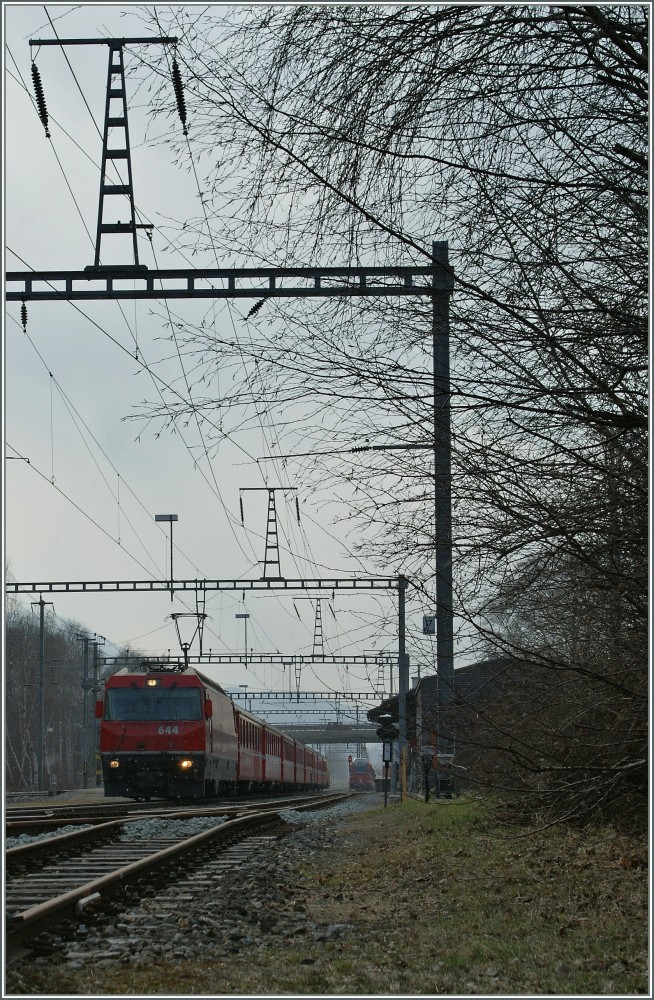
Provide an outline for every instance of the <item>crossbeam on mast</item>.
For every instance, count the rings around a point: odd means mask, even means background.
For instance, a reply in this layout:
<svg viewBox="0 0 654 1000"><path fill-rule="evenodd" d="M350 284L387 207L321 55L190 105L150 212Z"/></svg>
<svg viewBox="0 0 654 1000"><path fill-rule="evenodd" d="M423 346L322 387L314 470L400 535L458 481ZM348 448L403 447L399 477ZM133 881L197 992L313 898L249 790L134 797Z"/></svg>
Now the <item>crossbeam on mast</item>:
<svg viewBox="0 0 654 1000"><path fill-rule="evenodd" d="M162 37L101 38L87 39L78 38L68 39L29 39L30 46L58 46L81 45L127 45L138 44L142 45L157 44L177 44L178 40L177 36L166 36Z"/></svg>
<svg viewBox="0 0 654 1000"><path fill-rule="evenodd" d="M373 700L378 701L383 700L385 696L383 692L368 691L364 692L314 692L300 691L298 699L298 693L280 692L249 692L230 693L230 697L234 700L250 700L254 699L263 700L288 700L291 705L301 701L328 701L332 702L347 701Z"/></svg>
<svg viewBox="0 0 654 1000"><path fill-rule="evenodd" d="M264 298L394 296L448 293L453 290L453 277L450 268L427 266L292 268L224 268L151 270L144 267L122 266L90 266L82 271L11 271L6 274L6 301L69 301L214 298Z"/></svg>
<svg viewBox="0 0 654 1000"><path fill-rule="evenodd" d="M174 580L174 591L180 591L273 591L337 590L346 591L398 590L398 578L378 578L340 579L282 579L234 580ZM57 593L170 592L171 580L148 580L144 581L115 581L7 582L5 586L7 593Z"/></svg>
<svg viewBox="0 0 654 1000"><path fill-rule="evenodd" d="M397 664L397 657L389 654L370 655L318 654L247 653L247 659L245 653L215 653L210 650L199 654L189 654L186 662L198 664L239 664L270 665L274 664L291 665L298 662L302 664L355 665ZM149 664L177 666L186 661L183 656L171 654L160 656L154 655L138 656L131 655L105 656L99 661L106 666ZM248 693L247 698L256 696Z"/></svg>
<svg viewBox="0 0 654 1000"><path fill-rule="evenodd" d="M329 706L324 706L320 708L308 708L302 705L298 706L296 702L296 704L281 708L270 708L264 707L256 709L267 719L278 716L299 715L303 717L312 716L321 716L325 718L327 714L340 713L342 720L348 723L357 721L356 713L354 707L349 708L345 711L342 707L333 709Z"/></svg>

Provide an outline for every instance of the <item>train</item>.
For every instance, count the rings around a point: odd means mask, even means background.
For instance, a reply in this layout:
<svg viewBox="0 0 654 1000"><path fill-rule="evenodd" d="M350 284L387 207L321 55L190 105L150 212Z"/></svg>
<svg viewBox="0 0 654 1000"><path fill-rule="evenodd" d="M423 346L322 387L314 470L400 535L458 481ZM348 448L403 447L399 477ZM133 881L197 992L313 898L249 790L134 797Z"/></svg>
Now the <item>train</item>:
<svg viewBox="0 0 654 1000"><path fill-rule="evenodd" d="M220 685L190 666L180 670L148 663L141 669L122 668L106 680L102 698L96 702L95 715L99 722L99 748L105 797L121 796L145 801L155 798L178 800L204 799L258 791L318 791L329 787L328 760L316 750L301 743L236 705Z"/></svg>
<svg viewBox="0 0 654 1000"><path fill-rule="evenodd" d="M374 792L376 790L375 771L372 765L368 759L362 757L351 759L349 766L349 789L356 791Z"/></svg>

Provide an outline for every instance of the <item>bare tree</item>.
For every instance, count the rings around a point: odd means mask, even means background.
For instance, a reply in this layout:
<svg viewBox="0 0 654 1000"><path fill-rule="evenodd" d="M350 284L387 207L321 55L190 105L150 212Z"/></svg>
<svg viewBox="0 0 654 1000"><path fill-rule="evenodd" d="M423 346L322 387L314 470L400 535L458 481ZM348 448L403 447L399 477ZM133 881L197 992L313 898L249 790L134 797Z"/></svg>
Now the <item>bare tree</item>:
<svg viewBox="0 0 654 1000"><path fill-rule="evenodd" d="M486 642L553 670L573 671L607 693L620 677L630 705L624 733L638 731L638 758L644 730L647 498L647 9L645 5L304 6L172 13L163 27L180 35L190 125L189 140L168 139L181 161L203 172L202 212L197 219L169 221L169 248L224 263L248 259L277 265L425 261L433 238L448 238L455 278L452 314L454 524L458 612ZM216 438L266 414L276 424L279 450L338 451L364 443L405 443L431 440L433 407L428 307L414 301L266 303L229 332L207 318L192 328L175 316L176 336L194 370L192 413L204 416ZM433 531L433 477L428 452L310 458L297 468L328 502L345 495L362 536L359 550L386 566L401 567L431 590ZM187 418L190 408L173 401L164 408L146 406L147 416L169 424ZM157 97L158 114L174 115L167 86Z"/></svg>
<svg viewBox="0 0 654 1000"><path fill-rule="evenodd" d="M46 787L73 788L80 786L83 768L83 683L82 652L79 637L82 628L78 623L59 619L47 613L44 621L45 655L43 686L44 706L44 769L43 778ZM39 658L40 634L38 617L14 599L9 599L5 614L5 638L7 654L5 668L5 774L7 791L35 790L39 787L39 701L40 697Z"/></svg>

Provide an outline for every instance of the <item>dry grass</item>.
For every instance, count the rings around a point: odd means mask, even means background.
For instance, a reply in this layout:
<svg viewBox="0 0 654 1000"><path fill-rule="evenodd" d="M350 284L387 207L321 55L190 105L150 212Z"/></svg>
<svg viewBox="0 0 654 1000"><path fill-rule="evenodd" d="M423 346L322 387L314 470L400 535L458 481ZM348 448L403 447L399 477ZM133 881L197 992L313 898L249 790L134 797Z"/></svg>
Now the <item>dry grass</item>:
<svg viewBox="0 0 654 1000"><path fill-rule="evenodd" d="M306 885L307 915L322 924L355 924L356 931L342 938L319 942L297 937L252 956L244 953L219 961L160 963L66 973L51 969L43 993L224 995L437 994L648 994L646 843L609 829L575 830L558 827L518 836L493 824L479 802L459 800L426 804L415 801L361 814L343 824L338 850L317 852L300 874Z"/></svg>

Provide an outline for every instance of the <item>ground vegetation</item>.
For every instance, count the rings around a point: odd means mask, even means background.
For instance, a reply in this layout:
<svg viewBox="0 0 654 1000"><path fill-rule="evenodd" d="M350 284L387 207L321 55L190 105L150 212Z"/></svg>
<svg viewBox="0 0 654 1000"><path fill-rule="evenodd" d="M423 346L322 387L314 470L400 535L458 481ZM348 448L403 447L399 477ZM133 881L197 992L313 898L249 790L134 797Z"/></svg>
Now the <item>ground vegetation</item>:
<svg viewBox="0 0 654 1000"><path fill-rule="evenodd" d="M646 840L608 827L524 829L521 835L492 819L484 803L468 799L426 804L417 801L364 812L308 839L289 856L282 843L268 862L268 880L252 879L232 909L232 917L245 914L246 925L226 955L222 933L193 960L172 957L129 961L95 959L75 969L64 962L65 947L52 948L48 957L9 967L8 985L12 994L49 995L347 995L388 996L547 995L588 996L648 995ZM196 914L213 892L206 884L202 900L184 900L169 915L169 922L186 928L189 942L200 932ZM224 918L230 887L216 885L213 911L217 921ZM277 889L283 900L249 914L267 890ZM276 867L274 857L280 853L288 865Z"/></svg>

